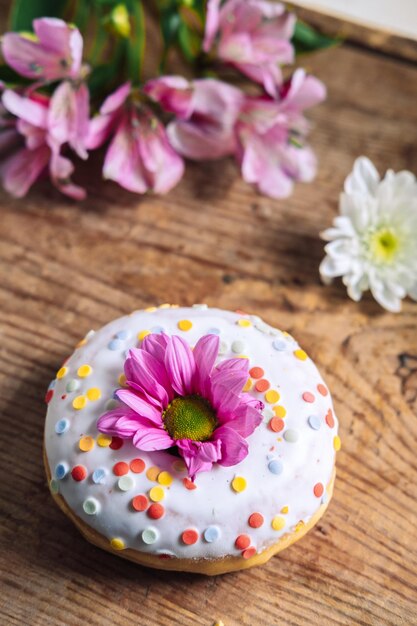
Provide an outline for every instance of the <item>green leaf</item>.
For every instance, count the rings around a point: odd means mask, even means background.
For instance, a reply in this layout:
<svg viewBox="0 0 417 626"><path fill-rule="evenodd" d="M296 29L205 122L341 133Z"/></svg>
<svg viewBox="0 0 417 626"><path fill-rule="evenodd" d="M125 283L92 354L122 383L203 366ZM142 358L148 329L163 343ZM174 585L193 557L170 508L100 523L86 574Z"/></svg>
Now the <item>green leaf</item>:
<svg viewBox="0 0 417 626"><path fill-rule="evenodd" d="M10 67L6 65L0 65L0 80L7 85L23 85L30 84L29 80L21 76Z"/></svg>
<svg viewBox="0 0 417 626"><path fill-rule="evenodd" d="M315 51L316 50L325 49L340 44L342 40L339 38L332 38L320 33L305 23L297 20L293 37L292 42L295 48L297 54Z"/></svg>
<svg viewBox="0 0 417 626"><path fill-rule="evenodd" d="M50 17L63 17L68 0L14 0L10 14L10 28L14 31L32 31L32 21L36 18L45 16Z"/></svg>
<svg viewBox="0 0 417 626"><path fill-rule="evenodd" d="M129 4L127 5L133 18L132 33L127 42L128 75L134 84L141 80L142 68L145 46L145 40L146 36L145 31L145 16L142 3L140 0L130 0Z"/></svg>
<svg viewBox="0 0 417 626"><path fill-rule="evenodd" d="M182 21L178 32L178 39L181 50L188 62L194 62L201 52L201 46L202 44L201 39L196 32L191 29Z"/></svg>

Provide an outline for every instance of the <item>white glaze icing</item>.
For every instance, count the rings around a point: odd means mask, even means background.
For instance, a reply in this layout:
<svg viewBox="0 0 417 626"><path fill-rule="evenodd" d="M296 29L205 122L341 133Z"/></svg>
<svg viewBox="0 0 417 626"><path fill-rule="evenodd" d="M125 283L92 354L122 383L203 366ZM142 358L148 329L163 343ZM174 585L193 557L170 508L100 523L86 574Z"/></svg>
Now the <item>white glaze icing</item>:
<svg viewBox="0 0 417 626"><path fill-rule="evenodd" d="M276 542L281 536L293 530L299 521L308 522L324 500L312 492L317 482L325 486L330 482L335 460L334 439L337 434L337 419L331 428L324 418L333 407L330 394L323 396L316 388L324 382L311 359L299 360L293 352L300 348L292 337L267 325L259 317L197 306L192 308L159 308L152 312L140 311L114 321L94 333L89 333L86 343L77 349L65 364L67 371L64 377L53 381L53 396L48 405L45 430L45 450L52 476L60 462L67 471L63 479L53 481L52 489L58 491L77 516L105 537L122 539L126 547L144 552L191 558L215 558L242 553L235 546L235 539L242 534L247 534L258 553ZM186 489L182 480L188 473L173 470L173 463L179 459L166 452L141 452L127 440L119 450L97 446L87 452L80 451L79 441L82 436L98 437L96 421L107 408L115 390L120 387L118 380L123 368L126 350L140 345L137 336L142 330L181 335L193 346L202 335L219 330L222 347L218 361L237 356L231 349L237 345L250 360L250 367L259 366L264 370L264 376L280 394L279 404L287 410L283 432L274 432L267 426L274 413L264 394L251 389L250 393L265 402L264 421L248 439L249 455L240 463L232 467L215 466L211 471L197 474L194 491ZM163 487L165 515L159 519L150 519L146 512L135 512L130 504L134 496L147 493L158 483L147 478L146 471L151 465L169 471L175 479L169 487ZM129 462L139 457L147 464L144 473L127 473L133 488L124 491L118 487L119 478L113 474L112 467L119 461ZM90 401L82 410L75 410L71 404L76 396L83 395L91 388L99 388L102 394L100 400ZM181 538L183 531L190 528L197 530L200 538L194 545L185 545ZM76 464L87 468L87 478L77 483L69 472ZM246 489L238 494L232 490L231 483L235 476L243 476L247 482ZM263 514L264 522L260 528L251 528L247 520L254 511ZM84 364L91 365L92 373L84 379L77 375L78 368ZM212 526L217 528L218 540L208 541L204 537L205 531ZM267 467L274 459L282 463L282 473L274 474ZM271 524L275 515L285 519L285 527L275 531ZM193 323L191 330L184 332L177 327L178 322L185 319ZM65 418L68 422L66 431L57 435L56 423ZM104 469L102 482L93 482L93 471ZM122 330L128 337L115 342L110 350L108 346ZM315 400L310 404L303 399L303 392L313 393ZM252 321L251 327L242 327L237 323L241 318ZM320 425L318 430L310 426L308 417L316 416L315 426ZM288 507L288 513L281 513L282 507ZM211 529L206 537L217 534ZM89 507L97 512L88 514Z"/></svg>

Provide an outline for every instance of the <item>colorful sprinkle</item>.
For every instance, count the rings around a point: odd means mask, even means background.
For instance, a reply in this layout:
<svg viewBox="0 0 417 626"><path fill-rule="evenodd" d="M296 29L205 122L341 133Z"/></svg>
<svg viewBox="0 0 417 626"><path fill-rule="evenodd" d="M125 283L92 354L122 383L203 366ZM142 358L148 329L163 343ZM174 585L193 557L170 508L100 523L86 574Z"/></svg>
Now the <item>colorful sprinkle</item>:
<svg viewBox="0 0 417 626"><path fill-rule="evenodd" d="M182 460L178 459L172 463L172 469L177 472L182 472L186 470L187 469L185 464Z"/></svg>
<svg viewBox="0 0 417 626"><path fill-rule="evenodd" d="M236 354L240 354L244 352L246 348L246 343L240 340L236 340L232 342L231 348L232 352Z"/></svg>
<svg viewBox="0 0 417 626"><path fill-rule="evenodd" d="M255 512L256 513L252 513L248 519L248 523L250 527L254 528L258 528L262 526L264 522L264 518L261 513Z"/></svg>
<svg viewBox="0 0 417 626"><path fill-rule="evenodd" d="M251 378L248 378L248 379L245 384L242 390L243 391L245 392L249 391L252 387L253 383Z"/></svg>
<svg viewBox="0 0 417 626"><path fill-rule="evenodd" d="M289 507L288 506L284 506L282 507L280 512L283 514L288 514L289 510Z"/></svg>
<svg viewBox="0 0 417 626"><path fill-rule="evenodd" d="M124 549L125 547L125 542L120 538L112 538L110 542L111 547L115 550L119 551Z"/></svg>
<svg viewBox="0 0 417 626"><path fill-rule="evenodd" d="M208 526L210 527L206 528L203 534L205 541L209 543L212 543L218 540L220 536L220 531L218 527L216 526Z"/></svg>
<svg viewBox="0 0 417 626"><path fill-rule="evenodd" d="M319 418L315 415L310 415L307 420L309 425L313 430L319 430L321 426L321 422Z"/></svg>
<svg viewBox="0 0 417 626"><path fill-rule="evenodd" d="M122 331L118 331L115 336L116 338L124 341L124 340L128 339L131 335L130 331L126 330L120 330Z"/></svg>
<svg viewBox="0 0 417 626"><path fill-rule="evenodd" d="M150 334L151 334L149 330L142 330L137 334L137 338L140 342L141 341L147 336Z"/></svg>
<svg viewBox="0 0 417 626"><path fill-rule="evenodd" d="M77 390L80 386L80 381L77 380L77 379L73 379L69 381L66 386L66 391L69 393Z"/></svg>
<svg viewBox="0 0 417 626"><path fill-rule="evenodd" d="M315 400L315 396L310 392L304 392L302 395L303 400L308 403L313 403Z"/></svg>
<svg viewBox="0 0 417 626"><path fill-rule="evenodd" d="M113 471L114 475L119 476L117 477L123 476L127 474L129 470L129 465L125 462L117 462L113 467Z"/></svg>
<svg viewBox="0 0 417 626"><path fill-rule="evenodd" d="M185 331L189 331L192 327L193 325L191 321L189 320L180 320L177 325L180 330Z"/></svg>
<svg viewBox="0 0 417 626"><path fill-rule="evenodd" d="M49 404L53 397L54 393L53 389L48 389L45 396L45 403L48 404Z"/></svg>
<svg viewBox="0 0 417 626"><path fill-rule="evenodd" d="M264 392L268 390L270 386L270 382L268 380L264 379L261 379L257 381L255 385L255 389L259 392Z"/></svg>
<svg viewBox="0 0 417 626"><path fill-rule="evenodd" d="M274 530L278 531L284 528L286 523L285 519L283 517L279 516L275 516L272 520L271 525L273 529Z"/></svg>
<svg viewBox="0 0 417 626"><path fill-rule="evenodd" d="M268 465L268 470L272 473L276 475L280 475L281 474L283 470L283 466L282 462L277 459L270 461Z"/></svg>
<svg viewBox="0 0 417 626"><path fill-rule="evenodd" d="M240 327L245 328L247 328L252 326L252 322L248 319L240 319L236 322Z"/></svg>
<svg viewBox="0 0 417 626"><path fill-rule="evenodd" d="M154 502L158 502L164 499L165 495L165 492L163 488L159 486L155 486L149 490L149 496L150 500Z"/></svg>
<svg viewBox="0 0 417 626"><path fill-rule="evenodd" d="M119 385L123 387L126 387L126 380L127 382L126 375L123 373L121 373L118 378Z"/></svg>
<svg viewBox="0 0 417 626"><path fill-rule="evenodd" d="M160 472L161 471L159 467L155 466L151 466L146 472L146 477L151 481L156 481L158 476Z"/></svg>
<svg viewBox="0 0 417 626"><path fill-rule="evenodd" d="M104 434L100 433L97 437L97 445L100 447L109 447L112 441L112 437L109 435Z"/></svg>
<svg viewBox="0 0 417 626"><path fill-rule="evenodd" d="M287 412L285 408L281 405L277 405L273 407L273 410L276 416L282 418L283 418L286 416Z"/></svg>
<svg viewBox="0 0 417 626"><path fill-rule="evenodd" d="M80 366L77 371L77 375L81 378L85 378L91 375L93 370L91 366L86 364L81 366Z"/></svg>
<svg viewBox="0 0 417 626"><path fill-rule="evenodd" d="M98 388L90 388L87 392L87 396L88 400L93 401L99 400L100 399L102 394L100 389Z"/></svg>
<svg viewBox="0 0 417 626"><path fill-rule="evenodd" d="M92 479L95 484L104 484L105 482L106 474L107 474L106 470L102 468L97 468L99 469L94 470L92 475Z"/></svg>
<svg viewBox="0 0 417 626"><path fill-rule="evenodd" d="M325 397L326 396L329 394L328 389L321 383L317 385L317 389L320 394Z"/></svg>
<svg viewBox="0 0 417 626"><path fill-rule="evenodd" d="M118 487L121 491L126 492L132 489L135 485L135 481L133 477L128 475L124 475L119 478L118 483Z"/></svg>
<svg viewBox="0 0 417 626"><path fill-rule="evenodd" d="M66 375L68 372L68 368L64 366L60 368L57 373L56 376L57 379L61 379L66 376Z"/></svg>
<svg viewBox="0 0 417 626"><path fill-rule="evenodd" d="M61 480L67 475L69 471L69 467L67 463L63 462L56 464L55 471L55 477L57 480Z"/></svg>
<svg viewBox="0 0 417 626"><path fill-rule="evenodd" d="M326 415L325 420L327 424L330 428L333 428L335 424L335 423L332 410L330 409L329 409Z"/></svg>
<svg viewBox="0 0 417 626"><path fill-rule="evenodd" d="M159 532L156 528L150 527L149 527L142 531L142 532L141 536L144 543L149 545L153 544L158 540L159 536Z"/></svg>
<svg viewBox="0 0 417 626"><path fill-rule="evenodd" d="M322 496L324 491L324 487L322 483L318 482L320 483L315 484L314 489L313 487L313 492L316 497L320 497Z"/></svg>
<svg viewBox="0 0 417 626"><path fill-rule="evenodd" d="M154 519L158 519L162 518L165 513L165 510L163 506L159 503L155 503L151 504L147 511L147 515L151 518Z"/></svg>
<svg viewBox="0 0 417 626"><path fill-rule="evenodd" d="M197 488L196 484L187 477L183 479L183 483L186 489L190 490L194 490Z"/></svg>
<svg viewBox="0 0 417 626"><path fill-rule="evenodd" d="M109 350L114 351L120 350L123 349L124 345L124 342L117 338L114 338L109 342L107 346Z"/></svg>
<svg viewBox="0 0 417 626"><path fill-rule="evenodd" d="M239 493L245 490L247 485L247 482L245 478L240 476L236 476L232 481L231 485L233 490L237 493Z"/></svg>
<svg viewBox="0 0 417 626"><path fill-rule="evenodd" d="M130 470L134 473L138 474L143 472L145 468L145 464L143 460L139 458L136 458L131 461L129 467L130 465Z"/></svg>
<svg viewBox="0 0 417 626"><path fill-rule="evenodd" d="M158 475L157 479L160 485L169 486L172 484L173 480L173 476L167 471L163 471Z"/></svg>
<svg viewBox="0 0 417 626"><path fill-rule="evenodd" d="M269 428L274 432L279 432L283 430L285 426L284 422L281 418L277 417L273 417L269 422Z"/></svg>
<svg viewBox="0 0 417 626"><path fill-rule="evenodd" d="M71 475L74 480L78 482L83 481L87 476L87 471L85 467L81 465L75 465L71 471Z"/></svg>
<svg viewBox="0 0 417 626"><path fill-rule="evenodd" d="M49 486L51 493L55 495L59 493L59 482L54 478L52 478L49 483Z"/></svg>
<svg viewBox="0 0 417 626"><path fill-rule="evenodd" d="M335 451L339 451L341 448L341 440L339 436L337 435L336 435L333 440L333 446Z"/></svg>
<svg viewBox="0 0 417 626"><path fill-rule="evenodd" d="M220 335L220 329L218 328L213 327L208 330L207 333L208 334Z"/></svg>
<svg viewBox="0 0 417 626"><path fill-rule="evenodd" d="M88 452L92 450L95 444L94 438L90 436L83 436L79 441L79 449L84 452Z"/></svg>
<svg viewBox="0 0 417 626"><path fill-rule="evenodd" d="M119 450L123 445L123 440L120 438L116 436L114 436L112 437L112 441L110 444L110 449L115 450Z"/></svg>
<svg viewBox="0 0 417 626"><path fill-rule="evenodd" d="M294 443L298 441L299 437L299 434L297 430L293 429L289 429L287 430L286 430L283 436L286 441L290 443Z"/></svg>
<svg viewBox="0 0 417 626"><path fill-rule="evenodd" d="M218 353L220 356L225 355L228 351L229 347L227 342L223 340L221 340L219 344L219 349Z"/></svg>
<svg viewBox="0 0 417 626"><path fill-rule="evenodd" d="M279 401L280 397L280 394L275 390L268 390L265 394L265 401L271 404L274 404Z"/></svg>
<svg viewBox="0 0 417 626"><path fill-rule="evenodd" d="M286 342L282 340L276 339L275 339L272 344L273 348L278 351L285 351L287 346Z"/></svg>
<svg viewBox="0 0 417 626"><path fill-rule="evenodd" d="M87 402L88 401L86 396L82 395L75 397L72 403L73 408L77 410L81 410L82 409L86 406Z"/></svg>
<svg viewBox="0 0 417 626"><path fill-rule="evenodd" d="M236 548L240 550L244 550L248 548L250 546L251 540L248 534L241 534L236 538L235 543Z"/></svg>
<svg viewBox="0 0 417 626"><path fill-rule="evenodd" d="M255 547L254 548L253 546L248 548L242 552L242 557L246 560L252 557L256 554L257 551Z"/></svg>
<svg viewBox="0 0 417 626"><path fill-rule="evenodd" d="M263 377L264 375L264 370L260 367L253 367L249 370L249 374L252 378L257 379L259 379Z"/></svg>
<svg viewBox="0 0 417 626"><path fill-rule="evenodd" d="M63 434L69 429L70 425L70 423L68 419L64 418L55 423L55 431L58 435L62 435Z"/></svg>
<svg viewBox="0 0 417 626"><path fill-rule="evenodd" d="M305 524L303 520L300 520L295 527L295 532L298 532L304 528Z"/></svg>
<svg viewBox="0 0 417 626"><path fill-rule="evenodd" d="M91 497L84 500L83 504L83 508L84 512L88 515L95 515L99 512L100 508L100 505L98 501L94 498Z"/></svg>
<svg viewBox="0 0 417 626"><path fill-rule="evenodd" d="M147 496L143 494L139 494L133 498L131 502L132 506L135 511L141 512L145 511L148 507L149 502Z"/></svg>
<svg viewBox="0 0 417 626"><path fill-rule="evenodd" d="M196 529L187 529L182 533L181 537L182 541L185 545L191 545L195 544L198 541L199 535Z"/></svg>
<svg viewBox="0 0 417 626"><path fill-rule="evenodd" d="M305 351L301 349L298 349L294 351L294 356L298 359L304 361L308 358L308 356Z"/></svg>

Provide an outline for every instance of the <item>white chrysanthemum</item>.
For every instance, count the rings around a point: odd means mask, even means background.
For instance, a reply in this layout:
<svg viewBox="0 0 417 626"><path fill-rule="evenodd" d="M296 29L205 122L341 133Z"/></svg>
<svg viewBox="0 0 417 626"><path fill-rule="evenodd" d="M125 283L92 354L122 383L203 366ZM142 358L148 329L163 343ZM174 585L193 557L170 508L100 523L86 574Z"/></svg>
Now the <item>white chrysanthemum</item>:
<svg viewBox="0 0 417 626"><path fill-rule="evenodd" d="M351 298L356 301L360 300L363 292L369 289L380 305L390 311L397 312L401 310L401 300L407 295L417 301L417 180L411 172L403 171L395 173L390 169L382 180L371 161L365 157L360 157L355 162L353 171L347 178L340 199L340 215L334 219L333 227L326 230L321 234L322 238L330 242L325 247L326 256L320 266L320 273L324 282L328 283L335 277L341 276Z"/></svg>

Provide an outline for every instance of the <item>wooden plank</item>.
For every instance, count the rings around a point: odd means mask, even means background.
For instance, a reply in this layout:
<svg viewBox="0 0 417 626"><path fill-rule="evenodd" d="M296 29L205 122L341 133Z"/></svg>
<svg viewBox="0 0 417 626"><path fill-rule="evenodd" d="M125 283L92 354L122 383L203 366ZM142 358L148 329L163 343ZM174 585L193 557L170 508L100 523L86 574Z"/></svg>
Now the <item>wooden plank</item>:
<svg viewBox="0 0 417 626"><path fill-rule="evenodd" d="M318 265L324 253L318 232L329 225L336 211L338 194L356 156L366 152L380 169L415 169L417 162L417 69L408 65L346 46L308 58L308 69L324 80L330 89L328 101L314 111L312 139L321 163L316 183L298 186L290 200L274 201L256 195L239 177L232 161L189 166L184 182L169 196L140 198L99 180L99 158L82 167L78 179L88 187L89 200L75 205L43 183L24 200L13 200L1 193L0 250L0 477L0 509L3 513L0 540L0 622L9 625L91 625L208 626L219 618L228 626L261 625L406 625L414 623L417 610L417 516L415 443L417 435L417 311L415 303L405 302L402 315L385 314L368 296L360 305L350 301L340 283L324 288L318 278ZM202 301L225 308L242 307L293 333L315 358L334 395L343 440L334 497L324 518L310 535L259 569L213 578L146 570L88 545L53 503L45 483L41 454L45 388L65 356L84 332L132 309L164 301L185 304Z"/></svg>

